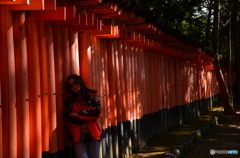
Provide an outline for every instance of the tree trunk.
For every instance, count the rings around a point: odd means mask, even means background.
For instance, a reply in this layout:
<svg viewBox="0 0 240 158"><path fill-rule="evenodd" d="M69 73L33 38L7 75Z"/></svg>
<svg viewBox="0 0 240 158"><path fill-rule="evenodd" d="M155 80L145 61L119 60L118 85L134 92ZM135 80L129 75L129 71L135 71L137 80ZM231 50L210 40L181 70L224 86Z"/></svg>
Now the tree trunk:
<svg viewBox="0 0 240 158"><path fill-rule="evenodd" d="M159 0L159 13L161 19L163 15L163 0Z"/></svg>
<svg viewBox="0 0 240 158"><path fill-rule="evenodd" d="M224 108L224 114L227 115L234 115L236 114L233 109L233 107L228 90L228 88L224 80L220 66L219 46L218 42L219 36L219 27L220 9L220 4L219 0L215 0L214 5L214 17L213 30L213 34L212 39L213 37L213 43L212 43L214 58L215 59L213 63L215 71L217 81L218 81L220 92L222 105Z"/></svg>
<svg viewBox="0 0 240 158"><path fill-rule="evenodd" d="M228 89L228 88L224 80L224 79L220 66L219 56L215 56L214 61L213 63L215 72L216 78L218 82L220 91L221 99L222 106L224 107L224 115L232 115L232 116L236 114L233 108L233 106L230 95Z"/></svg>
<svg viewBox="0 0 240 158"><path fill-rule="evenodd" d="M240 64L239 60L240 62L239 46L239 39L238 22L237 18L238 14L238 6L239 2L236 0L234 0L233 13L233 30L234 46L235 59L236 69L236 86L237 84L236 93L236 102L240 103Z"/></svg>
<svg viewBox="0 0 240 158"><path fill-rule="evenodd" d="M209 1L208 10L208 16L206 29L205 34L205 39L206 43L205 45L208 49L209 47L209 41L210 27L211 22L212 10L212 6L213 0L211 0Z"/></svg>

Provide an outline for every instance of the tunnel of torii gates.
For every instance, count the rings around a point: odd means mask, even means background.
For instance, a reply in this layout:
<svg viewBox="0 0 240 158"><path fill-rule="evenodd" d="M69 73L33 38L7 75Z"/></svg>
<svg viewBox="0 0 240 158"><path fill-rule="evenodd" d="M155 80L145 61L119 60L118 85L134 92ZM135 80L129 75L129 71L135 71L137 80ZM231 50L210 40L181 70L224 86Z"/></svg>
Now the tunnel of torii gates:
<svg viewBox="0 0 240 158"><path fill-rule="evenodd" d="M63 118L63 101L67 95L65 89L65 82L68 75L73 74L81 75L89 88L98 90L98 95L102 105L102 113L101 122L107 137L101 141L100 158L117 158L123 155L130 155L145 146L148 141L155 136L168 131L193 119L205 111L212 108L213 103L219 100L219 90L212 63L213 59L199 48L186 44L171 36L166 34L151 23L147 23L145 18L137 15L133 10L125 5L126 0L118 0L105 2L98 0L71 1L41 0L0 0L0 131L0 158L41 158L50 157L67 158L73 157L72 145L67 143L65 136L65 126ZM235 79L234 72L230 74L226 65L222 70L228 85L232 84Z"/></svg>

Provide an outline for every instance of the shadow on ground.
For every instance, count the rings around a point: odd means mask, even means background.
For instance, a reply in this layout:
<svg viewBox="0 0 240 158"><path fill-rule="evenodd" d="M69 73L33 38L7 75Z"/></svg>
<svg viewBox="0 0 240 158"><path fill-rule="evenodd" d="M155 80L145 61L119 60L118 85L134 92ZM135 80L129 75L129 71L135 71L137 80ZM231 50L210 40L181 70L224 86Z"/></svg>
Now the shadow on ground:
<svg viewBox="0 0 240 158"><path fill-rule="evenodd" d="M229 156L229 158L240 158L240 154L237 155L210 155L210 149L219 150L238 150L240 153L240 118L232 117L227 117L223 116L221 120L219 120L219 124L211 129L211 130L202 136L202 141L193 148L189 154L184 156L184 158L209 158L207 157L215 158L222 157L226 158ZM143 157L148 158L162 158L165 153L169 152L170 148L176 145L185 139L195 131L206 122L210 120L212 117L216 115L219 110L222 110L222 107L214 107L211 111L207 112L203 115L195 119L191 122L173 130L175 131L168 132L163 135L157 137L150 141L145 149L139 151L137 154L133 155L133 158L139 158Z"/></svg>
<svg viewBox="0 0 240 158"><path fill-rule="evenodd" d="M232 117L222 116L224 117L220 120L218 125L216 126L205 135L204 135L202 140L185 158L214 158L240 158L240 117ZM225 150L237 150L238 154L217 154L217 152L227 151ZM210 155L210 151L212 148L215 152L216 153L214 155Z"/></svg>

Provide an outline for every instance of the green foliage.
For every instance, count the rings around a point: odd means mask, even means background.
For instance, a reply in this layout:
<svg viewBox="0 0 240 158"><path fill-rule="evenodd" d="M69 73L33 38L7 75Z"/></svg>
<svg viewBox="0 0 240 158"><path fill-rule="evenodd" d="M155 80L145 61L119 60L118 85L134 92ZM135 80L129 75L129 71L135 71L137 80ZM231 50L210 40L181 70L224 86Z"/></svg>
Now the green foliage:
<svg viewBox="0 0 240 158"><path fill-rule="evenodd" d="M205 28L207 21L206 17L202 16L201 16L197 18L192 21L188 21L184 20L181 22L179 27L178 27L180 32L185 35L192 39L193 40L198 41L202 43L204 42L205 38Z"/></svg>
<svg viewBox="0 0 240 158"><path fill-rule="evenodd" d="M211 49L212 31L213 15L212 16L213 10L212 6L215 0L150 0L152 1L146 0L131 0L133 1L141 3L144 9L151 11L152 16L157 16L161 19L160 23L165 24L163 25L174 30L180 34L187 37L192 40L203 45L207 43L206 42L210 43L205 46ZM228 42L230 17L229 14L232 7L232 3L227 2L229 1L222 0L221 7L221 14L219 35L219 39L220 53L223 54L223 60L227 61L228 59L229 46ZM209 26L207 27L208 23L207 22L208 20L209 8L211 8L211 13ZM209 30L208 38L206 36L206 32L208 28L208 32ZM207 42L206 39L209 39Z"/></svg>

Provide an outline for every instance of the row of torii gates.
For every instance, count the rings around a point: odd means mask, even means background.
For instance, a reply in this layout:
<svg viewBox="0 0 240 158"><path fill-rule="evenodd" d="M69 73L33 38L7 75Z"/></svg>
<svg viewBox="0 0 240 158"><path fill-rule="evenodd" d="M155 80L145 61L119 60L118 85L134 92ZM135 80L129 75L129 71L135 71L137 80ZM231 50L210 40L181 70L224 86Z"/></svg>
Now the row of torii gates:
<svg viewBox="0 0 240 158"><path fill-rule="evenodd" d="M145 146L149 139L187 122L212 107L212 103L218 99L219 91L212 64L213 59L198 48L184 43L172 36L166 34L153 23L147 22L147 18L137 14L128 0L114 0L110 1L88 0L0 0L0 137L0 158L38 158L57 157L62 158L73 157L72 149L65 141L63 113L63 101L66 95L64 84L67 76L74 73L82 76L89 88L97 89L103 108L103 116L101 120L107 135L102 142L100 157L105 158L117 158L123 155L130 155ZM228 71L223 70L226 80ZM228 81L228 86L233 83L234 79Z"/></svg>

